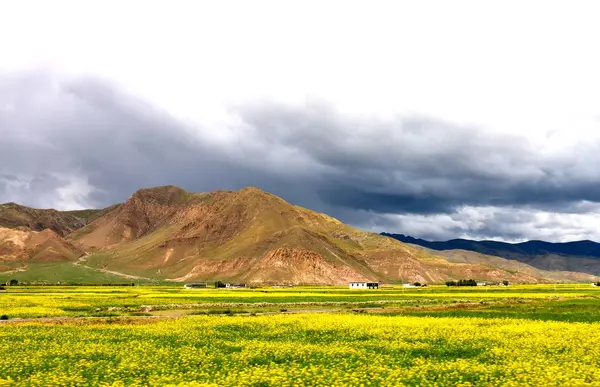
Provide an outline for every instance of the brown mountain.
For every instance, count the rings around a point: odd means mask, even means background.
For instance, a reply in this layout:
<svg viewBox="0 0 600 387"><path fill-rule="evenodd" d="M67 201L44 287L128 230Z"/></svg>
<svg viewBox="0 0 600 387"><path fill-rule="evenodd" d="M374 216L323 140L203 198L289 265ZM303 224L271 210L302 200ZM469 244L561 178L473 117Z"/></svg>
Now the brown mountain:
<svg viewBox="0 0 600 387"><path fill-rule="evenodd" d="M171 186L139 190L124 203L100 210L67 211L39 210L12 204L0 206L0 273L28 270L28 278L36 278L35 270L45 270L45 275L67 281L83 270L90 279L94 274L118 276L122 278L146 278L179 281L212 280L299 284L344 284L353 280L376 280L388 283L415 282L439 283L451 279L473 278L478 280L522 282L589 281L596 277L587 274L564 272L547 273L520 262L516 268L514 262L495 257L487 258L461 257L437 252L406 244L394 239L352 228L331 217L292 205L280 198L256 188L249 187L236 192L193 193Z"/></svg>
<svg viewBox="0 0 600 387"><path fill-rule="evenodd" d="M344 284L352 280L378 280L386 282L418 281L431 283L460 278L472 278L491 281L534 282L549 281L546 277L482 263L452 262L446 259L386 237L352 228L331 217L289 204L281 198L252 187L233 192L192 193L173 186L139 190L127 202L69 236L68 239L81 248L91 252L86 264L105 270L149 277L181 281L210 280L305 284Z"/></svg>
<svg viewBox="0 0 600 387"><path fill-rule="evenodd" d="M84 226L99 217L115 208L115 205L101 210L61 211L50 209L37 209L19 205L14 203L7 203L5 204L0 204L0 227L11 228L22 227L34 231L42 231L46 229L51 229L59 235L64 236Z"/></svg>
<svg viewBox="0 0 600 387"><path fill-rule="evenodd" d="M23 270L28 264L35 263L44 263L68 261L74 261L84 253L84 252L62 238L53 231L49 229L39 232L22 229L11 229L0 227L0 272L6 271Z"/></svg>

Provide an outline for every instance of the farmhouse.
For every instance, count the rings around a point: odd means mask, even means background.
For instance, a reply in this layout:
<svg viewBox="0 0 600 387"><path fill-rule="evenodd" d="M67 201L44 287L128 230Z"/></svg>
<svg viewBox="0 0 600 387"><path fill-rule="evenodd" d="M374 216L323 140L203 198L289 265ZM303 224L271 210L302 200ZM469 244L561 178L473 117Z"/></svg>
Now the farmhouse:
<svg viewBox="0 0 600 387"><path fill-rule="evenodd" d="M190 283L184 285L184 288L188 289L199 288L206 288L208 287L206 283Z"/></svg>
<svg viewBox="0 0 600 387"><path fill-rule="evenodd" d="M349 288L352 289L378 289L379 285L379 283L375 282L350 282L349 284Z"/></svg>
<svg viewBox="0 0 600 387"><path fill-rule="evenodd" d="M405 288L416 288L417 286L415 284L411 283L404 283L403 286Z"/></svg>
<svg viewBox="0 0 600 387"><path fill-rule="evenodd" d="M488 283L486 282L477 282L477 286L488 286Z"/></svg>
<svg viewBox="0 0 600 387"><path fill-rule="evenodd" d="M246 284L244 283L240 283L236 284L232 283L226 283L225 287L228 288L245 288L246 286Z"/></svg>

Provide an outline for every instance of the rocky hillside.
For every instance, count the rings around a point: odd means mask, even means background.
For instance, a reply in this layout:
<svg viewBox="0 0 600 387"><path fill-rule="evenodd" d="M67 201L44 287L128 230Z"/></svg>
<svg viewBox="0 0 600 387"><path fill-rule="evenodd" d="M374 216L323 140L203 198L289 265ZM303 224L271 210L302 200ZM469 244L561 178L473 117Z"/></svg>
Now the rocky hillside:
<svg viewBox="0 0 600 387"><path fill-rule="evenodd" d="M339 285L358 280L381 281L385 283L414 282L439 283L451 279L473 278L477 280L523 282L588 281L596 277L578 273L557 272L547 273L523 263L518 267L503 259L465 259L409 245L388 237L355 229L329 216L290 204L278 197L251 186L238 191L217 191L209 193L191 193L173 185L139 190L124 203L107 209L64 212L32 209L13 204L3 205L0 214L4 226L0 239L0 271L29 270L48 262L66 262L63 272L65 278L79 270L120 276L127 279L138 278L178 281L215 280L269 284L304 284Z"/></svg>
<svg viewBox="0 0 600 387"><path fill-rule="evenodd" d="M29 263L43 263L67 261L74 261L84 253L83 251L66 241L52 230L48 229L40 232L15 229L11 229L0 227L0 272L5 271L17 271L25 269Z"/></svg>
<svg viewBox="0 0 600 387"><path fill-rule="evenodd" d="M34 231L42 231L46 229L50 229L61 236L65 236L82 227L106 213L114 210L117 206L112 206L108 208L100 210L60 211L52 209L37 209L19 205L14 203L8 203L4 204L0 204L0 227L15 229L14 228L26 229Z"/></svg>
<svg viewBox="0 0 600 387"><path fill-rule="evenodd" d="M331 217L292 205L280 198L256 188L249 187L236 192L220 191L209 193L191 193L176 187L168 186L138 191L123 205L69 236L69 240L84 250L93 252L87 262L96 267L124 273L179 281L210 280L303 284L344 284L352 280L377 280L390 283L417 281L430 283L466 277L490 281L541 282L550 280L485 264L457 263L414 248L390 238L352 228Z"/></svg>

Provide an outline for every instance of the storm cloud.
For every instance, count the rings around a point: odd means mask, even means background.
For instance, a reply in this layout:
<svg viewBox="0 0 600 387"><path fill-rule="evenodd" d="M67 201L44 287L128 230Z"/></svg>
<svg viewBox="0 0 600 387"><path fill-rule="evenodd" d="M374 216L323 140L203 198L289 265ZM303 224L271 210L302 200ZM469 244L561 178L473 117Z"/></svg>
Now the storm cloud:
<svg viewBox="0 0 600 387"><path fill-rule="evenodd" d="M476 127L463 126L430 117L411 115L373 116L344 113L325 102L312 101L302 104L286 104L264 101L229 106L230 121L214 127L180 120L102 80L87 78L65 78L47 71L6 74L0 78L0 202L15 201L29 206L67 208L100 207L122 201L139 188L171 184L195 191L235 189L250 185L261 187L290 201L329 214L351 224L375 231L399 232L427 238L442 239L461 236L515 240L530 238L558 240L600 237L594 220L600 204L600 171L595 167L600 161L599 142L576 143L566 151L551 152L524 136L493 133Z"/></svg>

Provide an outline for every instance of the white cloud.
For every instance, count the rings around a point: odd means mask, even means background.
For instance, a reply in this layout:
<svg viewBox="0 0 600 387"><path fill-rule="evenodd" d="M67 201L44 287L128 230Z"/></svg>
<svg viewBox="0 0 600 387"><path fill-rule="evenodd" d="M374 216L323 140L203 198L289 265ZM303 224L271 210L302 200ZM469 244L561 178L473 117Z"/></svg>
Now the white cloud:
<svg viewBox="0 0 600 387"><path fill-rule="evenodd" d="M14 202L22 204L26 204L40 208L52 208L62 210L74 210L79 209L92 208L93 204L88 197L94 189L87 181L85 177L62 173L44 173L33 175L19 174L19 176L4 175L0 174L0 203L9 202Z"/></svg>
<svg viewBox="0 0 600 387"><path fill-rule="evenodd" d="M371 156L371 178L360 176L356 185L376 182L375 191L432 194L459 197L477 181L447 187L446 164L461 159L460 146L467 143L464 169L474 176L485 175L502 179L497 190L506 195L510 183L528 186L536 194L535 181L543 181L545 191L563 192L571 208L583 194L566 192L574 177L583 188L594 186L598 178L596 159L600 142L600 53L597 49L599 2L529 1L482 2L478 1L304 1L292 2L270 1L168 2L143 0L90 2L57 0L50 2L25 0L3 4L0 16L0 79L16 78L25 69L49 68L60 76L92 75L107 79L187 122L181 132L193 129L206 149L217 150L233 164L246 156L245 166L277 174L327 179L335 167L326 162L347 159L352 173L362 172L350 161ZM390 215L390 219L416 235L480 236L511 238L513 234L561 239L596 235L596 208L581 209L577 212L471 205L449 214L419 215ZM239 107L268 101L300 111L310 109L316 99L339 113L334 140L339 140L340 146L318 156L297 144L271 142L249 136ZM53 154L44 140L49 132L61 130L29 116L45 112L58 122L65 117L83 117L79 103L69 102L58 82L54 88L33 86L22 102L13 95L0 94L0 112L4 118L28 116L29 126L9 121L12 130L1 135L26 149L44 149L43 154ZM76 177L50 177L58 197L31 196L32 203L78 207L89 203L85 197L93 190L79 158L55 160L54 171L76 168ZM401 122L408 117L426 117L446 124L447 136L425 124L418 136L408 136L387 123ZM3 165L5 174L22 168L26 181L34 181L44 158L33 153L28 167ZM485 142L518 139L520 155ZM432 175L413 176L410 162L431 163ZM309 146L336 144L317 131ZM25 192L12 183L4 197L20 199ZM111 165L109 170L126 169L131 177L142 164ZM398 163L396 172L376 170L372 165L389 163ZM495 220L514 211L521 216L504 224ZM296 135L311 131L311 127L295 127ZM86 158L88 165L103 159L100 155ZM96 181L115 177L96 173ZM410 148L410 157L401 157L405 148ZM180 159L175 149L168 159ZM109 189L96 183L94 190ZM30 114L24 106L36 106ZM101 123L91 126L103 131ZM121 156L129 147L116 151Z"/></svg>
<svg viewBox="0 0 600 387"><path fill-rule="evenodd" d="M343 110L391 114L411 112L457 123L469 123L495 131L531 134L535 140L545 142L547 132L588 133L598 128L596 101L600 99L600 54L594 49L600 29L596 19L600 5L592 0L573 3L546 1L483 3L479 1L368 2L348 1L317 2L241 1L202 2L106 1L92 6L88 3L58 0L50 3L25 1L6 5L0 20L0 47L3 53L2 67L11 69L50 63L61 71L90 73L118 81L140 95L152 99L176 114L199 121L217 121L226 114L224 104L267 97L283 102L303 101L306 97L326 99Z"/></svg>
<svg viewBox="0 0 600 387"><path fill-rule="evenodd" d="M480 240L495 240L513 242L522 242L528 240L543 240L555 242L564 242L580 240L600 240L600 205L589 206L587 213L560 213L528 208L498 207L486 206L464 206L449 214L416 215L412 214L385 214L381 215L380 225L373 227L379 232L395 230L403 234L436 240L444 240L456 238L462 238Z"/></svg>

